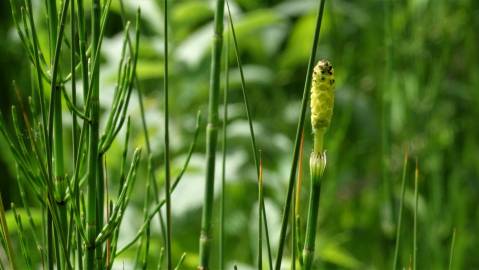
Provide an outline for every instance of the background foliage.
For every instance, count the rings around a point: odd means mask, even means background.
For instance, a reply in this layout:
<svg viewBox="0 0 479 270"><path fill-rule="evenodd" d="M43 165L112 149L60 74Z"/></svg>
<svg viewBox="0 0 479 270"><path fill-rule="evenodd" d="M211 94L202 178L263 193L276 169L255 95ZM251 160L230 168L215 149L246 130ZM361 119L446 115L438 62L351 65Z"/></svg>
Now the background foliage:
<svg viewBox="0 0 479 270"><path fill-rule="evenodd" d="M411 164L418 160L420 175L419 181L418 266L422 269L447 269L452 231L457 230L453 269L478 269L479 229L479 90L479 2L474 0L419 0L395 1L389 18L384 0L359 1L327 0L319 50L320 57L329 59L335 65L337 86L334 120L327 136L328 162L321 202L318 248L322 269L387 269L392 265L403 156L408 148ZM302 89L314 26L316 1L238 0L231 2L259 146L263 152L266 207L274 251L279 230L281 209L284 200ZM193 135L197 110L206 111L214 1L171 1L170 65L170 123L173 176L179 172ZM229 270L235 262L241 270L253 267L255 259L257 210L255 169L249 143L249 133L240 90L240 78L236 65L232 65L229 98L226 222L226 258ZM163 38L161 2L152 0L125 1L133 19L136 5L141 4L143 23L138 73L142 89L146 92L145 100L158 181L163 182L162 115ZM193 269L197 262L197 239L199 232L204 174L204 133L202 131L189 169L173 196L173 256L178 259L182 252L187 252L185 267ZM28 62L10 18L8 1L0 1L0 65L1 109L5 113L16 100L11 82L15 80L26 93L29 87ZM106 116L113 91L114 79L122 43L120 9L114 0L106 38L102 50L102 111ZM412 253L413 165L408 171L400 258L401 266L408 266ZM134 191L133 202L123 223L121 243L131 238L140 225L146 162L146 157ZM5 206L11 201L20 202L15 177L15 167L7 150L0 153L1 189ZM135 92L129 110L132 120L132 144L139 147L144 144ZM121 147L119 142L106 159L111 169L107 176L113 185L119 173ZM155 260L160 247L158 224L154 223L150 257ZM305 130L304 165L311 147L311 130L308 123ZM136 255L132 251L123 255L125 266ZM307 187L303 187L303 196L306 203ZM10 228L16 232L12 215ZM1 137L0 148L6 149ZM46 25L40 24L38 28L46 30ZM38 8L39 18L44 9ZM303 179L310 174L305 170Z"/></svg>

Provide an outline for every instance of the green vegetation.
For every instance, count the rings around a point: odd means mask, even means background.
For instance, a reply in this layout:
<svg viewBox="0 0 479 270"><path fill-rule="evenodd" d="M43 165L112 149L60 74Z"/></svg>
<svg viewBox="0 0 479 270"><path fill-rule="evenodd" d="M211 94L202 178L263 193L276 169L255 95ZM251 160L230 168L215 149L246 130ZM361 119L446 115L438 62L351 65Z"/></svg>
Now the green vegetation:
<svg viewBox="0 0 479 270"><path fill-rule="evenodd" d="M479 3L473 0L374 1L278 0L147 1L105 0L11 0L0 2L0 87L4 90L0 102L0 169L4 180L0 181L0 269L301 269L479 269L478 249L479 147L479 57L478 53Z"/></svg>

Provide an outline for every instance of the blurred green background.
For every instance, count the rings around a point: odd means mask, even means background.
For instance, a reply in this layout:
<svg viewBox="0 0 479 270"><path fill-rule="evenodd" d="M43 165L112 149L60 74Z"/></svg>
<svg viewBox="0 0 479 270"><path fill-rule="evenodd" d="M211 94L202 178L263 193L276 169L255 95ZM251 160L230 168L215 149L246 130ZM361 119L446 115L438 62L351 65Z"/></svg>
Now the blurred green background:
<svg viewBox="0 0 479 270"><path fill-rule="evenodd" d="M418 264L419 269L447 269L452 231L457 231L453 269L479 269L479 48L479 0L415 0L395 1L369 0L359 1L331 0L326 2L318 56L329 59L335 68L337 85L335 110L331 129L327 135L328 166L322 191L318 245L320 269L391 269L400 193L401 172L406 149L410 152L400 253L400 267L407 267L411 259L414 197L414 165L417 159L420 175L419 181ZM294 138L315 20L317 0L238 0L231 3L253 116L258 146L263 152L265 175L266 208L273 248L276 252L282 207L286 194ZM173 173L177 175L183 163L194 132L196 111L206 112L214 1L171 1L170 120ZM242 269L253 269L256 254L257 216L256 182L247 121L242 99L239 74L232 54L230 60L231 85L229 95L226 222L226 252L227 270L235 263ZM125 0L131 20L138 4L142 9L141 48L137 73L146 99L147 118L160 184L163 180L163 105L162 101L163 59L162 2L153 0ZM187 251L186 269L194 269L197 262L199 228L203 193L205 140L203 123L200 137L188 171L173 196L173 254L176 259ZM10 105L18 103L13 91L13 79L26 94L29 86L29 63L11 20L8 1L0 1L0 103L3 114L8 114ZM105 116L112 99L122 40L122 29L118 3L113 1L111 15L102 49L101 100ZM132 237L141 224L147 159L143 157L144 164L136 184L132 204L124 219L120 246ZM15 168L2 136L0 140L1 190L5 205L12 202L20 203L15 177ZM135 92L129 108L133 130L131 146L144 146L137 96ZM108 175L112 190L117 190L121 146L118 142L107 157ZM311 143L309 120L305 132L302 211L305 217L309 173L307 167ZM150 257L155 262L160 246L158 223L154 223ZM39 28L46 32L43 5L37 0ZM118 269L135 257L132 249L118 260ZM216 237L212 261L217 264ZM218 214L213 226L218 229ZM285 262L291 251L288 246ZM39 205L32 199L32 207ZM71 124L67 116L65 125Z"/></svg>

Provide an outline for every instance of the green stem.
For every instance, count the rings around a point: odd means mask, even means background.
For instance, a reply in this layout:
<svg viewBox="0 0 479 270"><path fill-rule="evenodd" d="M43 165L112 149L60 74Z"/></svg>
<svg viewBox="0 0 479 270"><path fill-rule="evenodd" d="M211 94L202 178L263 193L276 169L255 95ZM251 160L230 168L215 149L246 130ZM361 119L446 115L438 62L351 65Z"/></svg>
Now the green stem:
<svg viewBox="0 0 479 270"><path fill-rule="evenodd" d="M321 178L324 170L325 164L325 157L323 153L314 151L311 155L310 159L311 181L310 195L309 200L308 217L305 238L305 242L303 250L303 256L304 270L308 270L312 269L312 265L314 257L316 235L316 231L318 219L320 197L321 185Z"/></svg>
<svg viewBox="0 0 479 270"><path fill-rule="evenodd" d="M402 216L403 207L404 203L405 187L405 182L407 170L408 155L406 151L404 158L401 186L401 193L399 210L398 217L398 222L396 230L396 239L393 263L393 270L397 270L397 265L399 252L400 238L401 234Z"/></svg>
<svg viewBox="0 0 479 270"><path fill-rule="evenodd" d="M87 236L88 240L87 244L86 261L86 269L96 269L94 261L96 249L95 240L97 233L100 227L98 225L98 205L101 202L97 202L97 188L103 184L97 184L98 171L98 167L99 123L99 68L96 66L99 65L99 61L95 61L95 66L90 68L95 72L92 75L92 80L91 107L89 108L89 117L91 120L91 124L89 132L88 170L87 214ZM99 43L100 21L100 0L92 0L92 55L96 55Z"/></svg>
<svg viewBox="0 0 479 270"><path fill-rule="evenodd" d="M449 259L449 263L448 270L452 270L453 268L454 254L455 243L456 233L456 229L454 228L452 236L450 250Z"/></svg>
<svg viewBox="0 0 479 270"><path fill-rule="evenodd" d="M244 77L243 67L240 56L238 42L236 36L233 20L231 13L230 7L228 1L226 1L226 5L228 13L228 17L234 46L236 59L240 73L242 94L249 126L251 144L258 180L259 178L259 173L260 169L256 143L252 117L250 112L250 108L247 94L246 90L245 75ZM270 269L272 269L272 259L270 243L269 238L269 233L266 212L263 205L262 213L264 224L265 229L265 233Z"/></svg>
<svg viewBox="0 0 479 270"><path fill-rule="evenodd" d="M204 202L202 214L199 257L200 257L199 270L205 270L209 269L209 261L211 234L212 214L213 208L214 188L215 166L215 161L217 144L218 122L218 109L220 82L221 60L221 55L223 39L224 0L217 0L215 16L215 26L212 53L209 100L208 123L206 133L207 133L206 146L206 180L204 194Z"/></svg>
<svg viewBox="0 0 479 270"><path fill-rule="evenodd" d="M275 270L280 270L282 261L287 229L292 197L297 171L297 167L300 153L299 148L300 150L301 135L304 125L309 95L308 95L311 85L311 76L316 55L317 47L319 40L319 35L321 27L321 23L323 15L325 0L321 0L318 9L318 14L316 22L316 25L310 57L307 70L301 106L301 111L296 132L292 164L289 179L286 201L284 205L281 228L279 239L278 252L276 259Z"/></svg>
<svg viewBox="0 0 479 270"><path fill-rule="evenodd" d="M222 163L221 193L220 201L219 240L219 266L221 270L223 270L225 266L225 257L224 246L225 242L224 229L225 207L225 202L226 196L225 192L226 176L226 163L227 141L227 132L228 110L228 100L229 78L229 55L230 39L230 35L227 35L227 38L225 50L225 80L224 97L223 106L224 110L223 121L223 129L222 140L223 144Z"/></svg>
<svg viewBox="0 0 479 270"><path fill-rule="evenodd" d="M413 227L414 225L413 232L413 270L417 270L417 221L418 201L418 188L419 172L417 160L416 161L416 165L414 182L415 182L414 196L415 200L414 209L414 221Z"/></svg>
<svg viewBox="0 0 479 270"><path fill-rule="evenodd" d="M171 251L171 236L172 232L171 227L171 186L170 163L169 140L169 113L168 96L169 92L168 85L169 87L168 80L168 23L168 0L164 0L164 51L164 104L165 108L164 129L165 129L164 136L164 143L165 151L164 149L165 167L165 188L166 210L166 239L165 243L166 249L166 253L167 269L171 270L173 267Z"/></svg>

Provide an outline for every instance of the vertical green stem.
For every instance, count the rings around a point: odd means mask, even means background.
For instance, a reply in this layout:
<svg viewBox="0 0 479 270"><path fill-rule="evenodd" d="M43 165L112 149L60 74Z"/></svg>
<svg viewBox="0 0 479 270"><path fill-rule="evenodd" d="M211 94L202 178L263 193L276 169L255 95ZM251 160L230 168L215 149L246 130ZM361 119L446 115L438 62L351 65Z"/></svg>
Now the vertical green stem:
<svg viewBox="0 0 479 270"><path fill-rule="evenodd" d="M290 210L294 186L297 170L297 166L299 158L300 140L302 131L304 126L305 119L308 100L308 95L311 85L311 76L316 55L317 47L319 40L319 35L321 27L321 23L323 15L325 0L321 0L318 9L318 13L316 23L316 27L313 40L313 45L311 49L311 52L307 70L301 106L301 111L296 132L294 148L292 165L289 178L289 181L286 199L284 206L280 234L279 239L278 252L275 265L275 270L280 270L281 266L285 241L288 224L288 220L290 215Z"/></svg>
<svg viewBox="0 0 479 270"><path fill-rule="evenodd" d="M453 232L452 236L450 249L449 260L448 270L452 270L453 268L454 254L455 243L456 233L456 229L454 229Z"/></svg>
<svg viewBox="0 0 479 270"><path fill-rule="evenodd" d="M263 226L262 222L263 218L262 219L263 205L263 174L262 169L263 171L261 151L260 154L259 163L260 161L259 169L260 167L258 182L258 252L257 256L258 264L258 270L262 270L263 268L262 266L263 262L262 258L263 254L262 249L263 244L262 243L262 232Z"/></svg>
<svg viewBox="0 0 479 270"><path fill-rule="evenodd" d="M224 246L225 242L224 229L225 207L225 202L226 196L225 192L226 190L225 186L226 182L225 176L226 172L226 163L227 141L227 132L228 110L228 100L229 78L229 55L230 39L230 35L227 35L227 39L225 49L225 78L224 97L223 106L224 110L223 121L223 129L222 140L223 144L222 163L221 195L220 202L220 217L219 224L220 222L219 235L219 266L221 270L224 270L225 264L225 259Z"/></svg>
<svg viewBox="0 0 479 270"><path fill-rule="evenodd" d="M405 190L405 182L407 170L408 155L406 151L404 158L404 159L401 184L401 194L400 201L398 222L396 228L396 239L394 256L393 263L393 270L397 270L397 265L399 253L400 238L401 234L402 216L403 207Z"/></svg>
<svg viewBox="0 0 479 270"><path fill-rule="evenodd" d="M414 211L414 221L413 240L413 270L417 270L417 221L418 201L418 186L419 174L418 163L416 159L415 179L414 177L415 186L414 195L415 200Z"/></svg>
<svg viewBox="0 0 479 270"><path fill-rule="evenodd" d="M326 164L326 157L322 148L318 148L318 144L322 145L324 130L320 129L321 130L315 130L315 140L314 138L315 150L311 153L310 160L310 166L311 182L309 202L308 215L304 246L303 251L303 256L304 270L308 270L312 269L315 247L316 233L318 218L320 197L321 185L321 180ZM317 134L321 134L320 138Z"/></svg>
<svg viewBox="0 0 479 270"><path fill-rule="evenodd" d="M89 111L89 117L91 121L89 136L88 166L89 170L88 175L87 221L87 237L88 239L86 257L86 269L96 269L94 261L96 249L95 248L95 240L98 229L98 207L101 202L97 202L97 192L99 192L98 188L103 186L102 183L97 183L98 171L98 158L99 136L99 61L95 61L96 66L90 68L95 72L92 75L92 80L91 107L87 108ZM92 0L92 55L96 55L99 42L100 26L100 0Z"/></svg>
<svg viewBox="0 0 479 270"><path fill-rule="evenodd" d="M172 262L171 249L171 196L170 183L171 179L170 173L169 132L169 113L168 96L169 92L168 85L168 19L168 0L164 0L164 48L165 52L164 53L165 57L164 62L164 104L165 116L164 123L165 127L164 136L164 143L165 151L164 149L165 167L165 188L166 210L166 251L167 269L171 270L173 266Z"/></svg>
<svg viewBox="0 0 479 270"><path fill-rule="evenodd" d="M223 39L224 0L217 0L215 16L215 26L212 53L210 82L209 99L208 122L206 133L207 138L206 143L207 147L206 152L206 180L204 194L204 203L202 213L201 233L199 242L200 248L199 254L200 260L198 269L203 270L209 269L209 259L211 235L212 214L213 206L214 192L215 162L217 143L218 121L218 109L220 82L221 60L221 55Z"/></svg>

